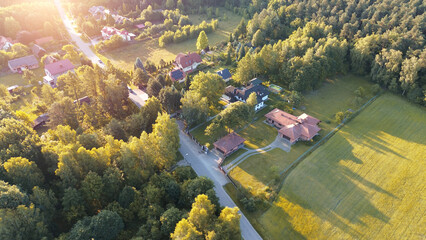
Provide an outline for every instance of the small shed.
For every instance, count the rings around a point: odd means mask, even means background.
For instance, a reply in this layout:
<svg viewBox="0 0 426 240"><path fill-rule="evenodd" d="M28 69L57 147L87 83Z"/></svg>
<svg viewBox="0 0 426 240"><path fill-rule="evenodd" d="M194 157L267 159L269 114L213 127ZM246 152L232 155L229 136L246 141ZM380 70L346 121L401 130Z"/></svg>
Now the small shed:
<svg viewBox="0 0 426 240"><path fill-rule="evenodd" d="M47 113L41 115L35 119L32 125L33 129L36 129L41 127L44 126L49 119L49 117Z"/></svg>
<svg viewBox="0 0 426 240"><path fill-rule="evenodd" d="M244 146L245 139L240 136L234 132L233 132L213 143L215 149L223 155L223 157L227 157L228 156L239 149Z"/></svg>

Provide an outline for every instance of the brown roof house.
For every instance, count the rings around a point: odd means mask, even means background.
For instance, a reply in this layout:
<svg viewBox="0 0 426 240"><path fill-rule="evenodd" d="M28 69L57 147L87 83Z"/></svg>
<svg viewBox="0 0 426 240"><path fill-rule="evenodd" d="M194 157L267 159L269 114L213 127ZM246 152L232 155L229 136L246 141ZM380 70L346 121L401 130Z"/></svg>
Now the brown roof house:
<svg viewBox="0 0 426 240"><path fill-rule="evenodd" d="M202 60L200 56L196 53L189 53L187 54L179 53L176 58L175 60L177 67L181 69L185 73L191 72L195 70L200 63L201 65Z"/></svg>
<svg viewBox="0 0 426 240"><path fill-rule="evenodd" d="M270 124L274 125L278 129L279 136L288 140L292 144L300 140L307 141L311 140L315 136L316 136L321 129L317 126L321 121L317 119L304 113L297 117L293 115L276 108L270 112L265 115L266 121Z"/></svg>
<svg viewBox="0 0 426 240"><path fill-rule="evenodd" d="M11 71L15 73L20 72L18 73L22 73L23 70L30 69L35 69L39 67L39 63L37 59L34 55L30 55L28 56L27 56L15 59L8 61L8 65Z"/></svg>
<svg viewBox="0 0 426 240"><path fill-rule="evenodd" d="M228 156L239 149L244 146L245 139L241 137L237 134L233 132L213 143L215 149L223 155L223 157L227 157Z"/></svg>
<svg viewBox="0 0 426 240"><path fill-rule="evenodd" d="M66 72L70 71L74 72L74 66L69 59L66 59L48 64L45 65L45 70L46 76L42 78L44 83L49 85L53 88L57 88L57 78L62 75L68 73Z"/></svg>

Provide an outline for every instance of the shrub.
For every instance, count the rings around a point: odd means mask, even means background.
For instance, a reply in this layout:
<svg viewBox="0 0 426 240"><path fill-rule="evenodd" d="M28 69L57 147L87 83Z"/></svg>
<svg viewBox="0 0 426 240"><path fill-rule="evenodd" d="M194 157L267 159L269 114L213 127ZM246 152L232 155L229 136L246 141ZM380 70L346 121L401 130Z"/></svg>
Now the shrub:
<svg viewBox="0 0 426 240"><path fill-rule="evenodd" d="M344 119L345 117L343 112L337 112L335 115L335 119L337 123L341 123Z"/></svg>
<svg viewBox="0 0 426 240"><path fill-rule="evenodd" d="M245 197L240 200L243 205L243 206L246 210L250 212L254 212L256 210L256 206L254 198L252 197L248 199L248 198Z"/></svg>

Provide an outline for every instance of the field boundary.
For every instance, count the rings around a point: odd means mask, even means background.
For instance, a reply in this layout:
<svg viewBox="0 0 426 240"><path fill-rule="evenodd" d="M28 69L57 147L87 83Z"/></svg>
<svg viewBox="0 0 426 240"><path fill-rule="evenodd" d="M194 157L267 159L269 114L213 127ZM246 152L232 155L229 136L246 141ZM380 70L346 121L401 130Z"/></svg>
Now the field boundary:
<svg viewBox="0 0 426 240"><path fill-rule="evenodd" d="M357 116L363 110L381 95L381 92L373 97L363 105L349 117L344 119L341 123L332 130L324 137L306 151L301 155L286 168L279 173L281 180L278 189L280 189L285 180L285 179L291 171L311 153L328 140L344 126ZM270 181L267 185L268 186L274 181Z"/></svg>

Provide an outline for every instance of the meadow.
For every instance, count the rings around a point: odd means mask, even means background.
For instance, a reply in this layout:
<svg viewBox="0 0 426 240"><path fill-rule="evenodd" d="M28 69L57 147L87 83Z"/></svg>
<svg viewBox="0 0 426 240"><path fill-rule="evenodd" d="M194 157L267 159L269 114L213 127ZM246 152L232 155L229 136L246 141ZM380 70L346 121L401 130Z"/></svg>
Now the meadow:
<svg viewBox="0 0 426 240"><path fill-rule="evenodd" d="M15 85L24 86L28 84L28 82L22 78L22 74L16 73L3 73L3 75L0 75L0 84L4 85L7 87L9 87ZM42 77L45 75L44 68L40 67L40 68L31 70L35 73L36 77L42 80Z"/></svg>
<svg viewBox="0 0 426 240"><path fill-rule="evenodd" d="M120 67L128 70L132 69L136 58L138 57L143 61L149 60L157 64L159 63L161 59L167 62L174 60L177 54L183 52L196 51L196 39L190 39L180 43L170 44L163 48L158 47L158 40L157 38L129 45L109 52L103 53L104 56L99 56L105 60L110 59L115 64ZM218 25L218 29L214 32L207 34L210 46L212 46L220 42L225 41L229 38L229 35L235 28L239 24L241 17L227 10L221 9L223 13L227 15L226 19L221 18ZM206 20L205 15L189 15L190 19L194 25L201 23L204 20Z"/></svg>
<svg viewBox="0 0 426 240"><path fill-rule="evenodd" d="M279 193L271 208L262 215L259 220L263 234L268 239L280 239L284 236L289 239L422 239L425 235L425 218L426 204L424 200L426 176L424 172L426 151L426 113L424 108L410 103L396 95L386 94L377 99L323 145L306 158L287 176Z"/></svg>

